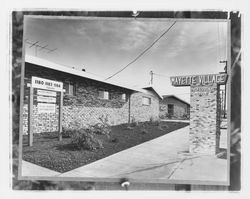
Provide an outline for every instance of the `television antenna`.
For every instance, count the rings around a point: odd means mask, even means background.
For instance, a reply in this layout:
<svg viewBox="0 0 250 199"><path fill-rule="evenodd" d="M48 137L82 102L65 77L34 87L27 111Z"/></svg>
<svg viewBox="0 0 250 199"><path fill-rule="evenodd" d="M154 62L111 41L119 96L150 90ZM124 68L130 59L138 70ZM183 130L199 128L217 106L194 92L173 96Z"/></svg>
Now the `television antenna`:
<svg viewBox="0 0 250 199"><path fill-rule="evenodd" d="M30 45L29 48L33 48L34 46L35 52L35 56L37 56L38 52L39 51L46 50L48 54L49 53L50 53L57 50L57 48L52 49L47 46L49 46L48 44L44 45L43 45L39 43L41 41L37 41L33 42L28 39L26 39L25 42L26 44Z"/></svg>

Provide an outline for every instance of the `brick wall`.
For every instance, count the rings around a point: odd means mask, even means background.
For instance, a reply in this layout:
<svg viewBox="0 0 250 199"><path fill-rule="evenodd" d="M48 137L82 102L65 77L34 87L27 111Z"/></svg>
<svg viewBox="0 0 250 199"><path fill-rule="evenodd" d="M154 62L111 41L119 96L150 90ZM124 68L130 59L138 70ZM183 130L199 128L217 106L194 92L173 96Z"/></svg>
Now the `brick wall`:
<svg viewBox="0 0 250 199"><path fill-rule="evenodd" d="M220 132L219 125L219 111L220 107L219 100L219 88L216 84L209 86L191 86L191 97L190 101L191 105L190 114L190 139L189 137L190 145L190 153L216 154L218 152L219 142L219 136Z"/></svg>
<svg viewBox="0 0 250 199"><path fill-rule="evenodd" d="M68 128L74 128L78 126L84 127L100 122L99 117L107 117L109 124L114 125L125 123L128 123L130 114L130 119L133 118L137 121L146 121L151 119L149 118L158 119L159 111L159 100L157 96L144 93L136 92L123 88L103 83L85 78L82 78L58 71L37 66L30 64L26 64L25 79L25 91L24 98L25 110L23 114L24 121L24 133L27 133L27 106L29 93L29 89L26 84L31 82L31 77L36 76L62 82L70 82L74 84L76 88L75 92L75 96L64 95L63 104L63 127ZM49 116L45 114L37 114L36 104L34 104L34 116L36 120L34 124L34 133L39 133L45 131L56 131L54 124L58 122L58 113ZM99 98L99 90L104 90L110 92L110 99L108 100ZM149 106L142 105L142 96L149 96L151 99L151 105ZM124 92L127 96L125 101L121 99L121 96ZM130 107L131 113L129 113L129 105ZM129 95L130 99L130 105L129 102ZM48 120L50 117L50 123Z"/></svg>
<svg viewBox="0 0 250 199"><path fill-rule="evenodd" d="M168 104L173 104L174 106L174 111L173 118L180 119L182 119L184 115L188 113L188 105L180 101L173 97L164 97L164 99L162 100L160 100L160 117L162 118L166 118L166 116L168 113Z"/></svg>

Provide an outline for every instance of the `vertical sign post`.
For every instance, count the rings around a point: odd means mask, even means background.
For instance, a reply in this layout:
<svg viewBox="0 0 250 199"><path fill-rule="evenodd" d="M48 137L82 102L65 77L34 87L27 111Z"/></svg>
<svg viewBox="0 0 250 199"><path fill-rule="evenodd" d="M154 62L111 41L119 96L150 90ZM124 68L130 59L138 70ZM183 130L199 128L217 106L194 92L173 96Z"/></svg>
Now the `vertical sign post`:
<svg viewBox="0 0 250 199"><path fill-rule="evenodd" d="M28 116L28 142L29 146L33 146L33 125L32 127L33 123L33 90L34 90L32 86L33 85L30 85L30 89L29 104L28 111L29 109Z"/></svg>
<svg viewBox="0 0 250 199"><path fill-rule="evenodd" d="M59 109L59 126L58 137L59 141L62 141L62 114L63 100L63 92L64 91L60 92L60 96Z"/></svg>

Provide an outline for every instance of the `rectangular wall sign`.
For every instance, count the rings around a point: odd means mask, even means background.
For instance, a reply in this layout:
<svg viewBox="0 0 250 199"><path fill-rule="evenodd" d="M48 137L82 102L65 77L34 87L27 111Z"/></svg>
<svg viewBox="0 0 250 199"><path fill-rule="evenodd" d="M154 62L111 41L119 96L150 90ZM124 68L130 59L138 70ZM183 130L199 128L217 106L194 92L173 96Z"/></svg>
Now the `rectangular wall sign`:
<svg viewBox="0 0 250 199"><path fill-rule="evenodd" d="M49 90L56 91L58 91L62 92L63 90L63 83L61 82L51 80L37 77L34 77L33 75L32 80L32 84L31 84L33 88L37 88Z"/></svg>
<svg viewBox="0 0 250 199"><path fill-rule="evenodd" d="M54 104L40 103L39 102L37 108L38 106L38 113L55 113L56 107L56 105Z"/></svg>
<svg viewBox="0 0 250 199"><path fill-rule="evenodd" d="M56 92L44 90L37 90L37 95L49 96L56 97Z"/></svg>
<svg viewBox="0 0 250 199"><path fill-rule="evenodd" d="M52 97L41 96L37 96L37 102L45 102L52 103L56 103L56 98Z"/></svg>

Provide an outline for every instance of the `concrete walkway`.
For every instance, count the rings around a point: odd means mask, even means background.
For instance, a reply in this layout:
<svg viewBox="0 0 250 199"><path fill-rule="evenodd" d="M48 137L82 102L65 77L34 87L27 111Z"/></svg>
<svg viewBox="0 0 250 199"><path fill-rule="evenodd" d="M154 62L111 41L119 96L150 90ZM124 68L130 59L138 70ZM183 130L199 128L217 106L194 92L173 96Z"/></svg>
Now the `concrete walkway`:
<svg viewBox="0 0 250 199"><path fill-rule="evenodd" d="M190 123L190 120L185 120L171 119L161 119L161 121L172 122L179 122L186 123Z"/></svg>
<svg viewBox="0 0 250 199"><path fill-rule="evenodd" d="M215 156L209 156L189 154L188 149L189 145L188 141L189 133L189 126L182 128L165 135L125 150L84 166L75 169L65 173L58 173L30 163L25 162L23 173L24 176L36 176L72 177L97 178L119 178L140 179L189 180L220 181L225 182L227 175L227 160L218 158Z"/></svg>
<svg viewBox="0 0 250 199"><path fill-rule="evenodd" d="M225 182L227 175L227 161L214 156L194 155L188 153L188 146L189 126L180 129L168 134L128 149L105 158L95 162L73 170L59 175L61 177L67 177L110 178L119 178L140 179L187 180L219 181ZM211 169L211 165L213 165L213 169Z"/></svg>
<svg viewBox="0 0 250 199"><path fill-rule="evenodd" d="M153 172L155 178L166 176L171 173L172 169L182 158L177 155L181 152L188 151L188 136L189 126L188 126L152 140L148 141L136 146L112 155L92 163L84 166L62 174L59 176L64 177L101 177L105 178L120 177L128 177L132 175L137 178L141 177L142 178L148 177L151 178L152 176L151 172L143 172L141 175L141 171L146 170L150 168L158 167L163 165L173 163L169 166L165 166L162 172Z"/></svg>
<svg viewBox="0 0 250 199"><path fill-rule="evenodd" d="M26 161L22 160L22 176L28 177L32 176L35 177L33 176L40 177L53 177L58 175L61 173L42 167L37 165Z"/></svg>

